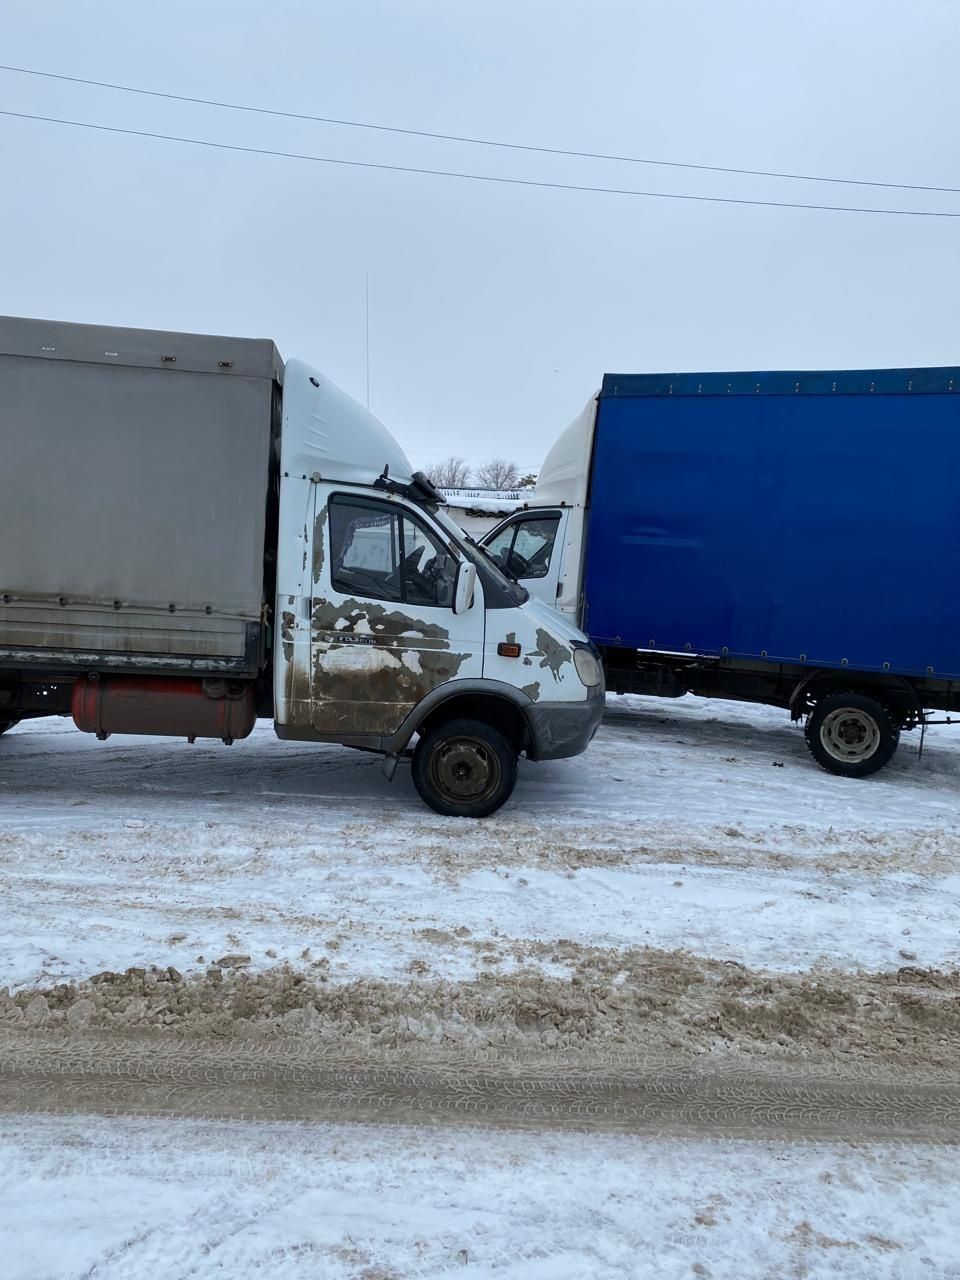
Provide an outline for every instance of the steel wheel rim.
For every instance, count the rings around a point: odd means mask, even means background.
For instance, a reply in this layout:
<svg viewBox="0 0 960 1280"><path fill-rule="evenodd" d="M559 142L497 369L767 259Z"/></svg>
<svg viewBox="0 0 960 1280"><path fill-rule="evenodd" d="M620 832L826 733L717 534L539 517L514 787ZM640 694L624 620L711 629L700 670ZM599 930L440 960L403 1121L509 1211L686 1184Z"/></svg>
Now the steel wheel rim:
<svg viewBox="0 0 960 1280"><path fill-rule="evenodd" d="M447 740L434 754L431 764L431 773L437 789L448 798L459 802L484 800L496 791L500 781L500 765L496 755L485 742L472 736Z"/></svg>
<svg viewBox="0 0 960 1280"><path fill-rule="evenodd" d="M859 763L871 759L880 746L880 729L875 719L866 712L856 708L849 707L835 709L825 717L820 727L820 738L825 750L833 759L845 763Z"/></svg>

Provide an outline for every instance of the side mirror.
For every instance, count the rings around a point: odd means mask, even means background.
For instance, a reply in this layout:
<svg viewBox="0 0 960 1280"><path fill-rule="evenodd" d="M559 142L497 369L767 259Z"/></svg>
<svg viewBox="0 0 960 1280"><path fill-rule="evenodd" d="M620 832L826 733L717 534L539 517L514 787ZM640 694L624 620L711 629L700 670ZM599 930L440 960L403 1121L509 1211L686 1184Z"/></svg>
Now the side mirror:
<svg viewBox="0 0 960 1280"><path fill-rule="evenodd" d="M455 584L453 604L453 613L462 614L472 607L474 601L474 597L477 574L476 567L471 563L463 561L459 563Z"/></svg>

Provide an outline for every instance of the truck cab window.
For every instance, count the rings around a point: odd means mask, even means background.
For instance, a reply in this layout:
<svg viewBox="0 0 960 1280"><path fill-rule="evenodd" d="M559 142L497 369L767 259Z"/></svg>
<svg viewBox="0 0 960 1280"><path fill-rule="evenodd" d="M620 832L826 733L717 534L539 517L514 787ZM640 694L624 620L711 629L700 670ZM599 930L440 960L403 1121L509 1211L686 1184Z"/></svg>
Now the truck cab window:
<svg viewBox="0 0 960 1280"><path fill-rule="evenodd" d="M331 584L335 590L346 595L431 607L452 608L457 560L420 522L393 506L373 500L334 494L329 507Z"/></svg>
<svg viewBox="0 0 960 1280"><path fill-rule="evenodd" d="M406 603L435 607L452 608L457 561L420 523L405 516L401 522L405 580L404 599Z"/></svg>
<svg viewBox="0 0 960 1280"><path fill-rule="evenodd" d="M346 595L400 602L402 598L402 564L400 554L399 521L397 513L383 504L336 496L330 499L329 517L330 531L330 561L331 583L334 589Z"/></svg>
<svg viewBox="0 0 960 1280"><path fill-rule="evenodd" d="M559 523L559 516L522 518L505 527L487 546L488 551L501 567L517 579L527 579L545 577L549 570Z"/></svg>

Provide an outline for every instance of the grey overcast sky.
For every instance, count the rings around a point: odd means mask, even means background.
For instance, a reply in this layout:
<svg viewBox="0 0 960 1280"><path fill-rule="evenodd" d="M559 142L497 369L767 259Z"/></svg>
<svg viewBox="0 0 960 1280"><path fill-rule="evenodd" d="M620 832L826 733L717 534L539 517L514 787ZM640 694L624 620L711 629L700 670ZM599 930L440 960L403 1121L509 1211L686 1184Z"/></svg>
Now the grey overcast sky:
<svg viewBox="0 0 960 1280"><path fill-rule="evenodd" d="M371 405L420 465L454 451L479 461L496 451L535 469L553 438L609 371L882 366L960 363L957 317L960 222L660 200L496 185L237 154L0 117L0 312L82 321L275 337L284 356L302 355L360 400L364 397L364 274L370 278ZM53 72L294 111L548 146L722 165L960 187L960 8L955 0L348 0L164 0L0 0L0 61ZM325 156L583 184L752 198L960 212L960 196L747 177L510 152L180 104L2 72L0 108Z"/></svg>

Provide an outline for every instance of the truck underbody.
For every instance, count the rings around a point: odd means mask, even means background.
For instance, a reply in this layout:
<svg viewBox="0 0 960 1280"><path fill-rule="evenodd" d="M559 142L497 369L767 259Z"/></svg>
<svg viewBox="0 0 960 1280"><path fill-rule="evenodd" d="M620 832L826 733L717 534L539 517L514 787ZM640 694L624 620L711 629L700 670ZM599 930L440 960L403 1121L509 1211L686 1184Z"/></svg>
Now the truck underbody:
<svg viewBox="0 0 960 1280"><path fill-rule="evenodd" d="M806 664L654 653L601 645L608 692L678 697L688 694L778 706L790 710L796 720L810 713L819 699L829 692L860 691L877 699L894 712L900 729L910 729L924 722L926 711L960 712L960 681L905 676L892 673L816 667Z"/></svg>
<svg viewBox="0 0 960 1280"><path fill-rule="evenodd" d="M955 723L950 718L935 720L930 711L960 712L960 681L845 668L668 653L650 653L622 647L601 646L608 691L675 698L688 694L783 707L795 721L803 720L806 743L816 762L828 772L852 778L868 777L885 766L896 752L901 732L934 724Z"/></svg>
<svg viewBox="0 0 960 1280"><path fill-rule="evenodd" d="M80 728L104 736L112 732L219 738L231 742L248 734L256 717L272 715L272 693L267 670L252 678L226 678L221 674L187 675L181 671L174 673L115 674L92 667L81 672L46 669L0 671L0 726L43 716L73 716ZM243 722L236 720L236 708L244 707ZM234 708L233 718L224 709L230 705ZM246 732L236 730L249 721ZM116 699L124 699L119 708Z"/></svg>

